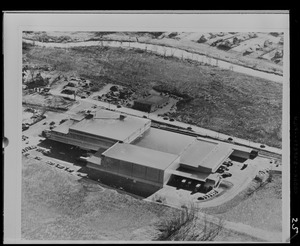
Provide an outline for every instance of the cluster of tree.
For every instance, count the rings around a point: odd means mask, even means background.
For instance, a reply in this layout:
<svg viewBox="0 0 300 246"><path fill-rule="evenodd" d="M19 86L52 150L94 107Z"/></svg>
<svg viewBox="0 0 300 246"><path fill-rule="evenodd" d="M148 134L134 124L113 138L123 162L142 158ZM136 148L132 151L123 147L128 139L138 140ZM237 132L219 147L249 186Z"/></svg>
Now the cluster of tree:
<svg viewBox="0 0 300 246"><path fill-rule="evenodd" d="M162 220L157 224L157 229L161 232L156 239L158 241L212 241L220 234L224 227L224 223L223 220L219 219L214 222L209 221L205 215L203 219L199 218L198 210L193 204L189 208L184 206L182 210L174 212L169 218Z"/></svg>

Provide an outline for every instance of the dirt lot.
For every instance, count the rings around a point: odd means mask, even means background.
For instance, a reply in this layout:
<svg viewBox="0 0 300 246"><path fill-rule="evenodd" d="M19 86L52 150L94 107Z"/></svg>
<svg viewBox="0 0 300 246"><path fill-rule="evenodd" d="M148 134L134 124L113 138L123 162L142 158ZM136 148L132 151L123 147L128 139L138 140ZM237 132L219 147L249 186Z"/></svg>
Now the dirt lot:
<svg viewBox="0 0 300 246"><path fill-rule="evenodd" d="M248 189L244 191L239 194L232 200L220 206L213 208L208 208L203 210L206 212L230 221L239 222L255 227L260 228L265 230L281 232L282 230L281 226L282 212L282 194L281 196L282 188L282 179L281 174L273 174L273 180L261 189L249 196L247 195Z"/></svg>
<svg viewBox="0 0 300 246"><path fill-rule="evenodd" d="M24 92L23 95L22 101L24 105L31 105L44 106L45 108L49 107L50 108L54 108L67 109L73 105L74 105L75 102L71 100L65 99L64 98L60 96L50 95L44 95L37 93L39 92L30 93L27 91L28 92Z"/></svg>
<svg viewBox="0 0 300 246"><path fill-rule="evenodd" d="M139 51L100 47L76 48L69 50L32 47L24 53L28 60L36 63L43 60L46 56L49 63L61 72L75 72L80 76L85 77L101 89L104 84L110 83L122 85L136 89L140 95L148 91L155 85L162 85L171 90L176 90L194 97L192 101L177 108L177 112L173 115L178 120L213 130L239 137L265 143L272 146L281 147L281 141L282 85L265 80L241 74L192 63L180 61L174 58L167 59Z"/></svg>

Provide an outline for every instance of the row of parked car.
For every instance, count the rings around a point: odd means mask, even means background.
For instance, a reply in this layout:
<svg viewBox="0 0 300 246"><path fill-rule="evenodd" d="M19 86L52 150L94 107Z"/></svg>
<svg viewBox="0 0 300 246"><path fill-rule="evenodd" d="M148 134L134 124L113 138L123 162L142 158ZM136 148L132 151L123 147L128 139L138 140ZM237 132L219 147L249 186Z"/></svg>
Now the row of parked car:
<svg viewBox="0 0 300 246"><path fill-rule="evenodd" d="M55 163L51 161L46 161L46 164L48 164L56 167L60 169L64 169L66 171L70 173L74 172L74 170L69 168L70 167L64 167L66 166L56 163Z"/></svg>
<svg viewBox="0 0 300 246"><path fill-rule="evenodd" d="M211 198L215 196L219 193L217 190L213 190L211 191L205 195L197 198L197 200L206 200Z"/></svg>
<svg viewBox="0 0 300 246"><path fill-rule="evenodd" d="M28 136L22 135L22 141L26 141L28 138Z"/></svg>
<svg viewBox="0 0 300 246"><path fill-rule="evenodd" d="M185 189L192 190L193 193L201 192L202 193L206 193L213 189L211 186L206 186L202 183L197 182L197 181L185 178L179 177L180 176L176 177L175 178L174 182L175 180L178 189Z"/></svg>
<svg viewBox="0 0 300 246"><path fill-rule="evenodd" d="M50 152L51 151L43 148L38 148L35 150L45 155L48 155Z"/></svg>
<svg viewBox="0 0 300 246"><path fill-rule="evenodd" d="M23 154L29 151L30 150L35 149L38 147L33 145L32 146L28 146L22 149L22 154Z"/></svg>
<svg viewBox="0 0 300 246"><path fill-rule="evenodd" d="M229 167L233 165L233 162L229 160L224 162L223 162L221 166L218 168L216 172L221 174L222 179L223 178L230 177L233 175L230 173L225 171L229 171Z"/></svg>

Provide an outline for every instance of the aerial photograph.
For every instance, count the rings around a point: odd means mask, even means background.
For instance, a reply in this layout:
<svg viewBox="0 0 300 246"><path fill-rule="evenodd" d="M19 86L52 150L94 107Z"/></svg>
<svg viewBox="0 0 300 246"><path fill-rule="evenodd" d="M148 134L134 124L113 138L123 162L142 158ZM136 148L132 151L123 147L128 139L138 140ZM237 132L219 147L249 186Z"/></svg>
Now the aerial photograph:
<svg viewBox="0 0 300 246"><path fill-rule="evenodd" d="M21 192L21 236L23 240L83 240L105 242L166 242L170 241L223 242L282 242L282 142L283 68L284 32L200 32L66 31L22 31L22 169Z"/></svg>

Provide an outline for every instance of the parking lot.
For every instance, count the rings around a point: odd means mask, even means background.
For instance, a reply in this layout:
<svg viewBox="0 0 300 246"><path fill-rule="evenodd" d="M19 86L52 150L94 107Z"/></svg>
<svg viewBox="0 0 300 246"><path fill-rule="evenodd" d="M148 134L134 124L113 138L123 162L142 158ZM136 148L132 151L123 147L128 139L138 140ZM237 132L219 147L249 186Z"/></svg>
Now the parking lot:
<svg viewBox="0 0 300 246"><path fill-rule="evenodd" d="M211 178L215 179L217 184L220 176L221 180L220 184L215 187L215 183L213 181L209 181L205 184L195 180L190 180L186 178L180 177L175 180L171 181L161 189L146 199L153 201L160 200L164 200L165 203L178 207L186 204L195 203L201 208L217 206L226 202L233 198L241 191L246 188L259 172L259 170L263 170L268 166L269 160L265 158L258 157L253 160L247 160L245 161L233 159L228 159L226 165L222 165L218 172L211 174Z"/></svg>

